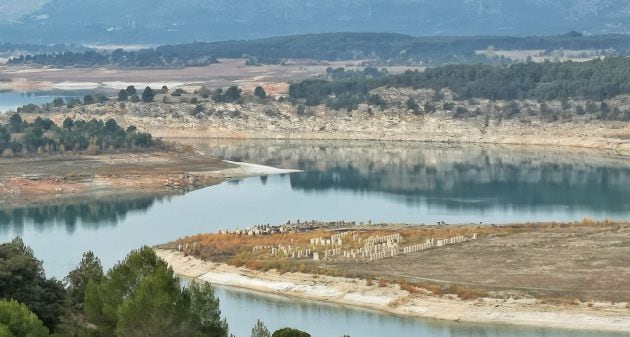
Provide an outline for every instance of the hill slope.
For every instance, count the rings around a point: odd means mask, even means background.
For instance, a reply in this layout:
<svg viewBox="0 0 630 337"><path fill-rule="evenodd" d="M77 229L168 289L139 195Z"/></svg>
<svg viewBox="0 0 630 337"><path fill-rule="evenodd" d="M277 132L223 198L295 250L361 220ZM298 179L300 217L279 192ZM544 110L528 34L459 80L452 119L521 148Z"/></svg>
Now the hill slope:
<svg viewBox="0 0 630 337"><path fill-rule="evenodd" d="M37 42L89 42L148 43L154 44L202 40L206 41L236 39L245 39L292 34L348 31L395 32L414 35L477 35L481 34L502 35L545 35L561 33L572 30L591 33L630 32L630 3L624 0L525 0L521 1L503 0L450 0L440 1L418 0L271 0L264 1L192 0L171 1L127 0L48 0L40 9L40 0L31 2L29 14L27 2L17 5L4 5L6 12L14 13L14 17L0 16L0 33L6 41ZM18 21L13 18L24 14Z"/></svg>

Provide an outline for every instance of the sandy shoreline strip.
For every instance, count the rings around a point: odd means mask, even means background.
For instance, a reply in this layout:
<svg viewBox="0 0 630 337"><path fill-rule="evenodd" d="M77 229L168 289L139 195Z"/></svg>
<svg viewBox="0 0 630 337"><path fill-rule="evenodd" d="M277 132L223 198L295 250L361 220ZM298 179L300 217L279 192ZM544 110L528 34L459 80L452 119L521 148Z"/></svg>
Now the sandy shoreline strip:
<svg viewBox="0 0 630 337"><path fill-rule="evenodd" d="M226 163L237 166L237 167L201 173L205 175L224 179L239 178L243 178L261 176L275 175L295 173L304 172L300 170L275 168L274 167L256 164L223 160ZM193 171L191 174L195 174Z"/></svg>
<svg viewBox="0 0 630 337"><path fill-rule="evenodd" d="M401 290L398 285L388 285L384 287L369 285L363 280L296 273L279 274L273 271L262 272L204 261L170 250L156 249L156 253L174 269L175 273L183 277L201 280L215 284L240 288L261 292L372 309L394 314L422 318L428 318L475 323L516 325L581 330L624 332L630 331L630 316L626 307L622 305L601 304L597 303L592 307L577 305L568 305L564 306L544 304L532 299L523 300L483 299L464 301L449 296L411 295L406 291Z"/></svg>
<svg viewBox="0 0 630 337"><path fill-rule="evenodd" d="M273 175L280 174L285 174L303 172L302 170L290 169L284 169L268 166L249 163L224 160L225 162L239 166L240 167L236 170L242 174L242 175L253 176Z"/></svg>
<svg viewBox="0 0 630 337"><path fill-rule="evenodd" d="M100 199L116 197L173 195L204 188L232 179L302 172L298 170L282 169L261 165L220 160L203 154L191 156L184 154L172 156L164 153L150 154L127 154L61 157L55 156L40 158L16 158L0 160L0 167L4 170L0 174L0 205L44 204L48 202L96 197ZM78 175L82 174L87 177L79 181L64 179L68 175ZM149 165L150 170L138 166L143 164ZM75 166L63 164L75 160Z"/></svg>

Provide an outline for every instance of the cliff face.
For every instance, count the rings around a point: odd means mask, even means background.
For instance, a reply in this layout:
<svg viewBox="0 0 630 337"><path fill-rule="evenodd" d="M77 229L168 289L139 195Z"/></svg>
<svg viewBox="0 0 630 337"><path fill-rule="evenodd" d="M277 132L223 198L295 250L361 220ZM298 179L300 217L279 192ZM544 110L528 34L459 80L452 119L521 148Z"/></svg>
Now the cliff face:
<svg viewBox="0 0 630 337"><path fill-rule="evenodd" d="M60 108L44 108L37 111L40 115L49 116L60 124L66 116L85 119L98 118L114 118L122 125L134 125L159 137L209 138L234 139L244 138L263 139L312 139L395 140L452 143L534 145L578 147L613 151L619 154L630 155L630 123L619 121L603 121L594 113L577 114L574 110L588 102L574 100L568 104L557 101L542 103L527 100L511 102L480 100L456 101L447 91L441 101L435 102L433 93L429 90L413 90L377 89L377 93L388 102L388 107L384 109L362 105L350 112L343 110L332 110L323 106L311 107L294 106L289 103L276 101L260 101L247 96L243 104L218 103L200 98L198 103L123 103L113 102L76 107L72 109ZM606 102L612 111L630 111L630 96L620 96ZM416 99L421 109L417 111L408 110L405 103L411 97ZM437 108L433 111L424 111L425 102ZM27 113L24 118L34 118Z"/></svg>

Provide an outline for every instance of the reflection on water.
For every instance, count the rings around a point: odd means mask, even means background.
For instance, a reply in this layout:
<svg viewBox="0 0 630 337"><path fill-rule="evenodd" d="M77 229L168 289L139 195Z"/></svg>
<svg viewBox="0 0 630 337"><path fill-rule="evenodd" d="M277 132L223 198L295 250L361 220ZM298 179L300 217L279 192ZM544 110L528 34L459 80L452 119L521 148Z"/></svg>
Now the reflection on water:
<svg viewBox="0 0 630 337"><path fill-rule="evenodd" d="M595 155L591 152L572 152L508 147L448 146L418 143L312 142L263 141L251 142L192 141L196 146L214 155L231 160L260 163L304 170L305 174L291 175L291 185L293 189L307 191L351 191L359 193L386 193L407 203L425 203L430 206L477 211L502 208L528 210L547 209L551 207L560 207L569 210L589 210L595 213L617 213L624 216L629 211L630 191L630 168L628 159L611 156Z"/></svg>
<svg viewBox="0 0 630 337"><path fill-rule="evenodd" d="M599 211L603 210L615 212L627 211L630 194L630 169L601 167L593 168L583 171L571 166L560 166L551 164L535 167L523 167L515 165L496 166L489 165L482 167L463 163L449 166L416 166L402 178L393 167L363 173L355 167L334 167L327 171L313 171L290 177L293 188L306 191L333 190L341 189L357 192L385 192L411 203L423 202L440 207L480 210L494 208L498 206L525 209L534 209L538 207L561 206Z"/></svg>
<svg viewBox="0 0 630 337"><path fill-rule="evenodd" d="M13 227L12 231L19 235L23 233L25 224L32 225L35 230L44 231L49 226L63 226L70 234L74 232L77 226L96 229L103 226L114 226L121 221L124 221L129 212L147 211L156 201L161 201L166 197L140 197L138 198L128 198L112 200L73 200L51 204L33 205L0 209L0 233L7 232L9 227Z"/></svg>
<svg viewBox="0 0 630 337"><path fill-rule="evenodd" d="M534 149L483 147L448 147L424 144L332 142L208 142L190 141L206 152L228 159L305 170L304 173L237 180L171 198L131 198L111 200L60 201L47 205L16 207L0 206L0 241L7 241L19 234L43 261L48 275L62 278L78 263L83 252L90 250L103 259L104 268L109 268L134 248L166 242L187 235L266 223L276 224L297 219L348 220L384 222L432 223L443 220L451 223L486 222L502 223L519 221L578 220L584 217L603 218L627 218L630 199L630 172L627 159L586 153L547 152ZM589 336L593 334L541 329L459 324L402 318L368 311L222 289L217 292L222 300L222 309L237 337L247 337L256 319L260 318L273 329L289 325L308 330L315 337L331 337L346 334L357 337L406 336L519 336ZM616 336L598 332L597 336Z"/></svg>
<svg viewBox="0 0 630 337"><path fill-rule="evenodd" d="M228 159L304 170L304 173L236 180L176 197L103 200L58 201L48 205L17 207L0 206L0 238L4 241L20 234L43 259L49 273L62 278L86 250L92 250L103 259L105 267L111 266L129 251L142 245L163 243L187 235L258 224L276 224L298 219L341 220L432 224L442 220L451 223L502 223L532 221L570 221L585 218L626 218L630 212L630 171L628 159L585 152L550 152L537 149L466 146L442 146L418 143L342 142L287 142L261 141L235 142L190 140L200 150Z"/></svg>
<svg viewBox="0 0 630 337"><path fill-rule="evenodd" d="M351 310L356 309L332 304L307 302L303 300L278 296L261 294L218 286L216 292L221 300L221 311L227 317L231 333L238 337L248 337L257 319L261 318L272 332L288 325L310 332L313 337L340 337L345 334L350 336L367 337L399 336L404 337L464 337L574 337L582 337L593 336L593 332L565 331L541 328L484 325L425 319L418 319L389 315L369 310ZM625 334L599 333L596 336L622 336Z"/></svg>
<svg viewBox="0 0 630 337"><path fill-rule="evenodd" d="M10 111L15 111L17 108L27 104L40 104L51 103L54 99L59 97L67 101L74 99L82 99L85 95L97 93L110 93L111 90L51 90L49 91L30 91L26 92L4 91L0 91L0 113Z"/></svg>

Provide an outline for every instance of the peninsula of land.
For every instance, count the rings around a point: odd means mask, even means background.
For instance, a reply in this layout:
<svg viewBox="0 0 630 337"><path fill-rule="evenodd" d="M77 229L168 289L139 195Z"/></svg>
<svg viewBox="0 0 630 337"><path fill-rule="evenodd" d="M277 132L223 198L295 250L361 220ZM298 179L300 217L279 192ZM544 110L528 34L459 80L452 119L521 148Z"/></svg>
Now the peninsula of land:
<svg viewBox="0 0 630 337"><path fill-rule="evenodd" d="M581 221L577 223L517 224L504 226L462 225L419 226L415 225L377 225L342 222L327 223L307 222L270 227L258 226L247 229L191 236L157 247L156 252L181 276L217 284L274 294L369 308L401 315L466 322L522 325L584 330L625 331L630 330L630 290L624 285L630 271L622 257L629 244L627 223Z"/></svg>

